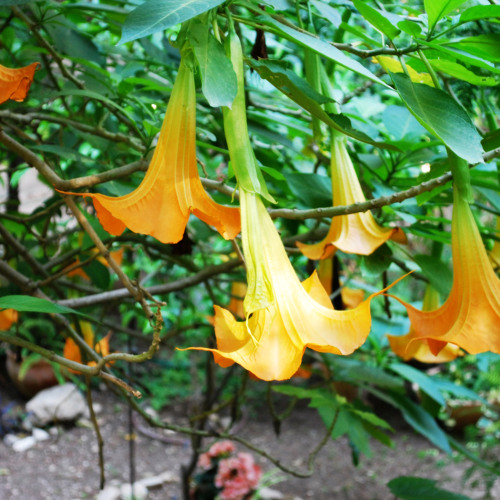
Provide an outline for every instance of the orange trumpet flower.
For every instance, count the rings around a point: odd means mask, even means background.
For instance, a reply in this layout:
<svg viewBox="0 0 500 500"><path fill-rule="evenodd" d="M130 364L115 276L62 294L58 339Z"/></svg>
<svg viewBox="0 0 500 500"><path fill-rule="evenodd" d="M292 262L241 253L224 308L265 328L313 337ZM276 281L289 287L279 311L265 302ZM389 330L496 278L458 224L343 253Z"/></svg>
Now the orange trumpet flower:
<svg viewBox="0 0 500 500"><path fill-rule="evenodd" d="M0 65L0 105L8 100L12 100L20 102L25 99L32 83L34 78L34 74L40 63L35 62L26 67L18 68L8 68Z"/></svg>
<svg viewBox="0 0 500 500"><path fill-rule="evenodd" d="M406 238L402 230L398 228L384 228L378 225L372 213L369 211L333 217L328 234L321 242L309 245L297 241L297 245L305 256L313 260L324 259L332 255L338 249L346 253L365 255L371 254L388 239L392 239L401 243L406 243ZM348 205L358 202L364 202L365 198L353 165L345 145L345 137L338 133L333 133L331 148L331 175L333 199L333 206Z"/></svg>
<svg viewBox="0 0 500 500"><path fill-rule="evenodd" d="M0 331L4 331L9 330L13 323L16 323L18 320L18 312L13 309L5 309L0 311Z"/></svg>
<svg viewBox="0 0 500 500"><path fill-rule="evenodd" d="M406 307L411 323L413 333L408 342L426 341L432 353L436 355L450 342L473 354L489 351L500 353L500 279L495 275L467 200L461 194L455 185L454 190L454 204L452 222L453 285L449 296L442 306L432 311L420 311L410 305L400 301Z"/></svg>
<svg viewBox="0 0 500 500"><path fill-rule="evenodd" d="M457 346L451 343L447 343L439 353L435 355L431 351L429 345L425 339L419 339L415 337L414 329L411 327L409 333L402 336L387 335L391 349L396 354L407 361L413 358L422 363L439 363L452 361L459 356L463 356L463 351ZM430 285L427 285L422 306L422 311L432 311L439 308L439 294L437 290Z"/></svg>
<svg viewBox="0 0 500 500"><path fill-rule="evenodd" d="M109 348L109 340L111 336L110 332L98 342L94 344L94 334L91 323L84 321L80 321L80 324L84 340L97 353L103 357L108 355L110 353ZM65 343L63 352L63 356L67 359L78 363L82 363L82 357L80 349L73 339L67 337ZM97 362L93 361L86 363L90 366L95 366ZM69 369L73 373L80 373L74 370Z"/></svg>
<svg viewBox="0 0 500 500"><path fill-rule="evenodd" d="M178 73L167 109L157 145L149 167L142 182L133 192L121 197L112 197L100 194L66 193L70 194L91 197L99 219L104 229L113 235L120 235L127 227L133 232L150 235L164 243L175 243L181 240L191 212L209 225L214 225L225 239L233 239L240 232L240 217L238 208L219 205L210 198L202 186L197 167L196 156L196 105L195 84L192 70L181 61Z"/></svg>
<svg viewBox="0 0 500 500"><path fill-rule="evenodd" d="M213 352L215 361L224 368L236 362L259 378L265 380L283 380L291 377L298 371L306 347L319 351L347 355L362 345L368 336L371 326L370 301L378 292L369 297L356 308L348 311L335 311L328 296L315 273L304 282L300 282L289 260L279 235L259 195L240 189L240 196L242 219L242 240L247 270L248 290L244 300L245 321L238 322L229 311L215 306L215 331L218 349L192 348Z"/></svg>

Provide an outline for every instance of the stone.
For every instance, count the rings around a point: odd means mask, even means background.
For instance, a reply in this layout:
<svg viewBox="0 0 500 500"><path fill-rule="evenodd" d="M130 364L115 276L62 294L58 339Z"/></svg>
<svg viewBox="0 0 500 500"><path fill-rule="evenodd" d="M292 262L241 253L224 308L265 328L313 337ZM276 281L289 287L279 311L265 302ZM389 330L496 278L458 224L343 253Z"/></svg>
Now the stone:
<svg viewBox="0 0 500 500"><path fill-rule="evenodd" d="M63 385L55 386L40 392L26 404L26 409L29 414L29 418L34 425L39 426L44 426L51 422L71 422L88 415L88 410L86 402L84 398L75 385L71 383L68 383Z"/></svg>
<svg viewBox="0 0 500 500"><path fill-rule="evenodd" d="M21 439L21 438L13 434L6 434L3 439L4 444L7 446L12 447L14 443Z"/></svg>
<svg viewBox="0 0 500 500"><path fill-rule="evenodd" d="M266 487L264 487L259 489L259 497L263 500L278 500L284 498L284 496L280 491Z"/></svg>
<svg viewBox="0 0 500 500"><path fill-rule="evenodd" d="M42 429L34 427L32 431L32 435L35 439L37 442L46 441L50 439L50 434L46 431Z"/></svg>
<svg viewBox="0 0 500 500"><path fill-rule="evenodd" d="M36 443L36 439L32 436L27 436L29 437L22 438L14 442L12 446L12 449L17 452L23 452L33 447Z"/></svg>
<svg viewBox="0 0 500 500"><path fill-rule="evenodd" d="M114 486L109 486L104 489L100 491L96 497L96 500L120 500L120 496L121 494L120 489Z"/></svg>
<svg viewBox="0 0 500 500"><path fill-rule="evenodd" d="M133 490L130 483L122 484L120 490L121 494L120 499L123 500L145 500L148 495L148 488L139 482L133 483Z"/></svg>
<svg viewBox="0 0 500 500"><path fill-rule="evenodd" d="M174 472L170 471L166 471L158 475L144 478L137 482L149 489L161 486L162 484L176 482L178 478Z"/></svg>

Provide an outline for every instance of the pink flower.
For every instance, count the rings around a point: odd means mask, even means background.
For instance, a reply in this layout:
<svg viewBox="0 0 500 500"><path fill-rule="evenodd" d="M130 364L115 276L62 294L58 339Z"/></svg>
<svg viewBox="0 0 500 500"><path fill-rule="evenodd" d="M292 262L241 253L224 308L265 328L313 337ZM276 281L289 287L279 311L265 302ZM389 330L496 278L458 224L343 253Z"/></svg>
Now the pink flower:
<svg viewBox="0 0 500 500"><path fill-rule="evenodd" d="M220 495L221 500L241 500L257 486L262 474L261 468L255 463L253 457L248 453L238 453L237 457L232 457L223 459L219 462L218 472L215 478L215 484L218 488L222 488Z"/></svg>
<svg viewBox="0 0 500 500"><path fill-rule="evenodd" d="M236 449L234 444L228 440L223 441L219 441L213 444L208 451L208 455L213 458L218 457L222 455L227 457L231 455Z"/></svg>
<svg viewBox="0 0 500 500"><path fill-rule="evenodd" d="M208 470L212 467L212 463L210 455L209 456L208 452L200 455L198 459L198 466L204 470Z"/></svg>

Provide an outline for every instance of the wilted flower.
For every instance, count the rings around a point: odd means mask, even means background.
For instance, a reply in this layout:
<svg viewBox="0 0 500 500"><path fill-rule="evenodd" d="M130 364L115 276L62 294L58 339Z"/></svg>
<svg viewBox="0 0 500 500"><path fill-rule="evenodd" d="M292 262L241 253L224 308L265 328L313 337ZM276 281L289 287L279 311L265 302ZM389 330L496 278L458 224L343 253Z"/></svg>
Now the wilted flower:
<svg viewBox="0 0 500 500"><path fill-rule="evenodd" d="M407 361L413 358L423 363L439 363L451 361L457 357L463 355L463 351L457 346L448 342L438 354L433 354L426 340L415 338L414 331L411 327L408 334L401 336L388 335L388 339L392 350L400 357ZM430 285L427 285L422 306L422 311L432 311L439 308L439 294L437 290Z"/></svg>
<svg viewBox="0 0 500 500"><path fill-rule="evenodd" d="M466 200L455 186L452 225L453 283L449 296L442 306L432 311L420 311L412 306L401 301L407 310L413 332L409 342L426 341L432 353L436 355L450 342L473 354L489 351L500 353L500 281L493 270L469 205Z"/></svg>
<svg viewBox="0 0 500 500"><path fill-rule="evenodd" d="M329 231L326 237L320 243L308 245L297 241L297 245L303 254L310 259L324 259L330 256L339 248L342 252L364 255L368 255L372 253L380 246L390 238L399 242L406 242L406 237L400 228L384 228L378 225L371 212L368 211L333 217ZM332 137L331 154L331 175L333 199L333 206L348 205L366 200L345 144L345 138L342 134L334 133Z"/></svg>
<svg viewBox="0 0 500 500"><path fill-rule="evenodd" d="M8 100L23 101L26 97L34 78L34 74L40 63L35 62L26 67L18 68L8 68L0 65L0 105Z"/></svg>
<svg viewBox="0 0 500 500"><path fill-rule="evenodd" d="M164 243L175 243L181 240L191 212L209 225L215 226L221 235L228 240L234 238L240 230L239 208L219 205L210 198L203 188L198 172L196 158L196 105L195 84L192 70L181 62L163 123L158 142L148 169L142 183L132 192L122 197L112 197L100 194L83 193L67 193L91 197L99 219L105 230L114 235L120 235L127 227L133 232L150 235Z"/></svg>
<svg viewBox="0 0 500 500"><path fill-rule="evenodd" d="M242 219L242 239L247 271L248 288L244 303L246 321L238 322L229 311L215 306L215 331L217 339L217 349L194 348L213 352L215 361L222 366L228 366L236 362L260 378L266 380L281 380L291 378L299 367L306 346L321 352L329 352L337 354L350 354L365 342L371 328L370 301L377 293L372 295L356 308L348 311L334 311L330 300L315 273L301 285L289 260L278 233L259 195L240 189L240 196Z"/></svg>

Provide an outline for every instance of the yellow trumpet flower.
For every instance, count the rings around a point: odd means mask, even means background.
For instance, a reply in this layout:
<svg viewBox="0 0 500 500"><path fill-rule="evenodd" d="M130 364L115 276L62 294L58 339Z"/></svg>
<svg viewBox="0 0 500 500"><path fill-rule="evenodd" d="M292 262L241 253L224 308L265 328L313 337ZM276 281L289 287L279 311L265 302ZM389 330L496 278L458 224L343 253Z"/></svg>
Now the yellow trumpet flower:
<svg viewBox="0 0 500 500"><path fill-rule="evenodd" d="M225 239L233 239L240 231L239 208L222 206L214 202L205 191L200 181L196 159L196 105L195 84L192 70L181 61L178 73L167 109L157 145L149 167L142 182L133 192L121 197L112 197L100 194L82 193L70 193L92 198L99 220L106 231L113 235L120 235L127 227L133 232L150 235L164 243L177 243L182 237L191 212L209 225L214 226Z"/></svg>
<svg viewBox="0 0 500 500"><path fill-rule="evenodd" d="M407 361L413 358L423 363L439 363L452 361L458 357L463 355L463 351L457 346L451 343L447 343L440 352L436 355L432 353L426 340L415 338L414 329L411 327L409 333L402 336L396 336L388 335L389 344L394 353ZM437 290L430 285L427 285L422 306L422 311L432 311L439 308L439 294Z"/></svg>
<svg viewBox="0 0 500 500"><path fill-rule="evenodd" d="M0 105L8 100L23 101L26 97L34 78L34 74L39 65L40 64L36 62L22 68L8 68L0 65Z"/></svg>
<svg viewBox="0 0 500 500"><path fill-rule="evenodd" d="M0 311L0 331L4 331L9 330L13 323L16 323L18 320L18 311L11 309L4 309Z"/></svg>
<svg viewBox="0 0 500 500"><path fill-rule="evenodd" d="M371 326L370 300L380 292L373 294L356 308L348 311L335 311L328 296L315 273L304 282L300 282L289 260L279 235L259 195L240 189L240 196L242 220L242 240L247 272L248 289L244 301L245 321L238 322L229 311L215 306L215 332L217 340L217 349L193 348L213 352L215 361L223 367L236 362L262 380L283 380L292 377L300 366L302 357L306 347L319 351L347 355L362 345L368 336Z"/></svg>
<svg viewBox="0 0 500 500"><path fill-rule="evenodd" d="M344 252L365 255L371 254L388 239L392 239L401 243L406 243L406 238L402 230L398 228L384 228L378 225L371 211L333 217L328 234L321 242L309 245L297 241L297 245L305 256L313 260L324 259L332 255L338 249ZM365 202L365 197L346 147L345 138L342 134L334 133L332 137L331 154L331 175L333 199L333 206L348 205L358 202Z"/></svg>
<svg viewBox="0 0 500 500"><path fill-rule="evenodd" d="M459 189L454 187L454 203L452 224L453 285L449 296L442 306L432 311L420 311L412 306L401 301L407 310L411 323L413 334L409 342L426 341L432 353L436 355L450 342L473 354L489 351L500 353L500 281L494 272L467 200L460 194Z"/></svg>

